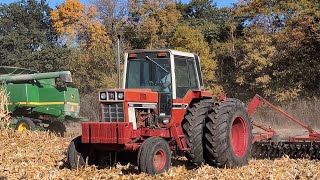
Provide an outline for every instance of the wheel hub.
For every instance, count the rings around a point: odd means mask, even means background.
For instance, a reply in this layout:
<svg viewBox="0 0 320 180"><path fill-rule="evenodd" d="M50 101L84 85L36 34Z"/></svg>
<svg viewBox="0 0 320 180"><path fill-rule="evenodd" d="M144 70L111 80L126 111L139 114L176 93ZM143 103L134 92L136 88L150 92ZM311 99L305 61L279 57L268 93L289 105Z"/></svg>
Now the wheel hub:
<svg viewBox="0 0 320 180"><path fill-rule="evenodd" d="M24 131L28 130L27 124L23 123L21 123L18 127L18 131Z"/></svg>
<svg viewBox="0 0 320 180"><path fill-rule="evenodd" d="M248 143L248 131L247 126L243 117L239 116L234 119L231 129L231 145L235 155L238 157L243 157L245 154L247 149Z"/></svg>
<svg viewBox="0 0 320 180"><path fill-rule="evenodd" d="M158 151L154 154L153 162L153 166L154 164L155 169L160 170L164 168L166 163L166 156L164 151L160 150Z"/></svg>

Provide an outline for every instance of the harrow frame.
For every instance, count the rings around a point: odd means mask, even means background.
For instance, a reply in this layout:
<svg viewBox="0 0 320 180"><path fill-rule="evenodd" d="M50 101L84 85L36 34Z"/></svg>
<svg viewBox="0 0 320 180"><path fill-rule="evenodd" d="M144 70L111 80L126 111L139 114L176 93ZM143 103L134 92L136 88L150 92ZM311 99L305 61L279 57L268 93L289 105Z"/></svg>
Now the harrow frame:
<svg viewBox="0 0 320 180"><path fill-rule="evenodd" d="M258 128L264 131L260 133L255 133L253 136L253 142L252 157L260 159L264 158L268 158L272 159L280 157L286 155L291 158L301 158L320 159L320 134L309 126L296 119L280 108L274 105L265 99L258 95L255 96L248 105L247 108L249 116L252 117L257 108L262 105L266 105L279 112L292 121L308 131L308 137L298 137L302 135L292 136L287 139L278 140L276 131L270 127L266 127L262 125L257 123L252 120L252 125L257 128Z"/></svg>
<svg viewBox="0 0 320 180"><path fill-rule="evenodd" d="M299 137L299 135L289 137L288 142L307 142L305 141L314 142L320 142L320 134L309 126L296 119L280 108L274 105L259 95L257 93L248 105L247 108L249 116L252 117L257 108L262 105L266 105L279 112L292 121L308 131L308 137ZM266 127L262 125L257 123L253 120L252 121L252 125L255 127L260 129L264 131L265 132L261 133L254 134L253 143L259 141L271 139L277 135L276 131L270 127Z"/></svg>

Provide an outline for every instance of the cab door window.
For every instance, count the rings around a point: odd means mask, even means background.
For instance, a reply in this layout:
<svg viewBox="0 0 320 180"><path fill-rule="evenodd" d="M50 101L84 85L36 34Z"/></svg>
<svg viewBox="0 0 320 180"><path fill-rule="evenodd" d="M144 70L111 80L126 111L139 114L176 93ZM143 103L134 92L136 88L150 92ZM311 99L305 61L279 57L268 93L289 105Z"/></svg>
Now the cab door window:
<svg viewBox="0 0 320 180"><path fill-rule="evenodd" d="M194 58L190 57L176 56L174 58L175 67L176 83L176 94L177 98L183 98L189 89L190 90L199 90L199 85L198 78L195 67Z"/></svg>

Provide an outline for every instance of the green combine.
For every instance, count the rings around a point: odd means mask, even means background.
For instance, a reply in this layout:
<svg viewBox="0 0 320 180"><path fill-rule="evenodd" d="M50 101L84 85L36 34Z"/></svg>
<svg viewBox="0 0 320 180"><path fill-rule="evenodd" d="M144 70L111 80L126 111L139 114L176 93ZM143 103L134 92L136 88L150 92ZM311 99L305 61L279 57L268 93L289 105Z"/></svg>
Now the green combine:
<svg viewBox="0 0 320 180"><path fill-rule="evenodd" d="M66 128L63 122L66 120L87 120L79 116L80 106L80 102L78 89L67 87L66 84L72 82L71 72L67 71L40 73L36 71L28 69L14 67L0 66L0 81L7 91L9 95L9 99L8 108L14 120L13 124L15 124L16 129L20 131L29 130L33 130L37 128L49 130L63 136L66 131Z"/></svg>

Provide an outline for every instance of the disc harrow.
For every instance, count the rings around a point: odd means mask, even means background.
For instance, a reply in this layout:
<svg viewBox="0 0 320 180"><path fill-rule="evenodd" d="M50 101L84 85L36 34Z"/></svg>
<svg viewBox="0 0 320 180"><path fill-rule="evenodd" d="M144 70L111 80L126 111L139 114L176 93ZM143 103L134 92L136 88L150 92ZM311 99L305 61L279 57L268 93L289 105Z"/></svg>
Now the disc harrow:
<svg viewBox="0 0 320 180"><path fill-rule="evenodd" d="M295 159L302 158L315 159L320 160L320 134L313 129L309 126L304 124L300 121L294 118L287 113L283 110L277 107L258 95L256 95L252 100L247 107L249 115L252 116L256 109L262 104L266 105L279 112L289 119L303 128L307 130L308 134L305 134L308 136L301 137L301 135L293 136L287 139L283 139L279 140L279 136L278 136L276 131L270 127L266 127L259 124L253 121L252 122L253 127L263 130L261 131L263 132L255 133L253 139L253 145L251 155L253 158L262 159L266 158L271 159L279 158L286 155L287 156Z"/></svg>
<svg viewBox="0 0 320 180"><path fill-rule="evenodd" d="M312 159L316 159L320 160L320 143L318 142L280 142L263 141L259 142L255 142L253 145L252 152L252 157L258 159L264 159L266 158L271 159L280 158L286 155L291 158L295 159L302 158Z"/></svg>

